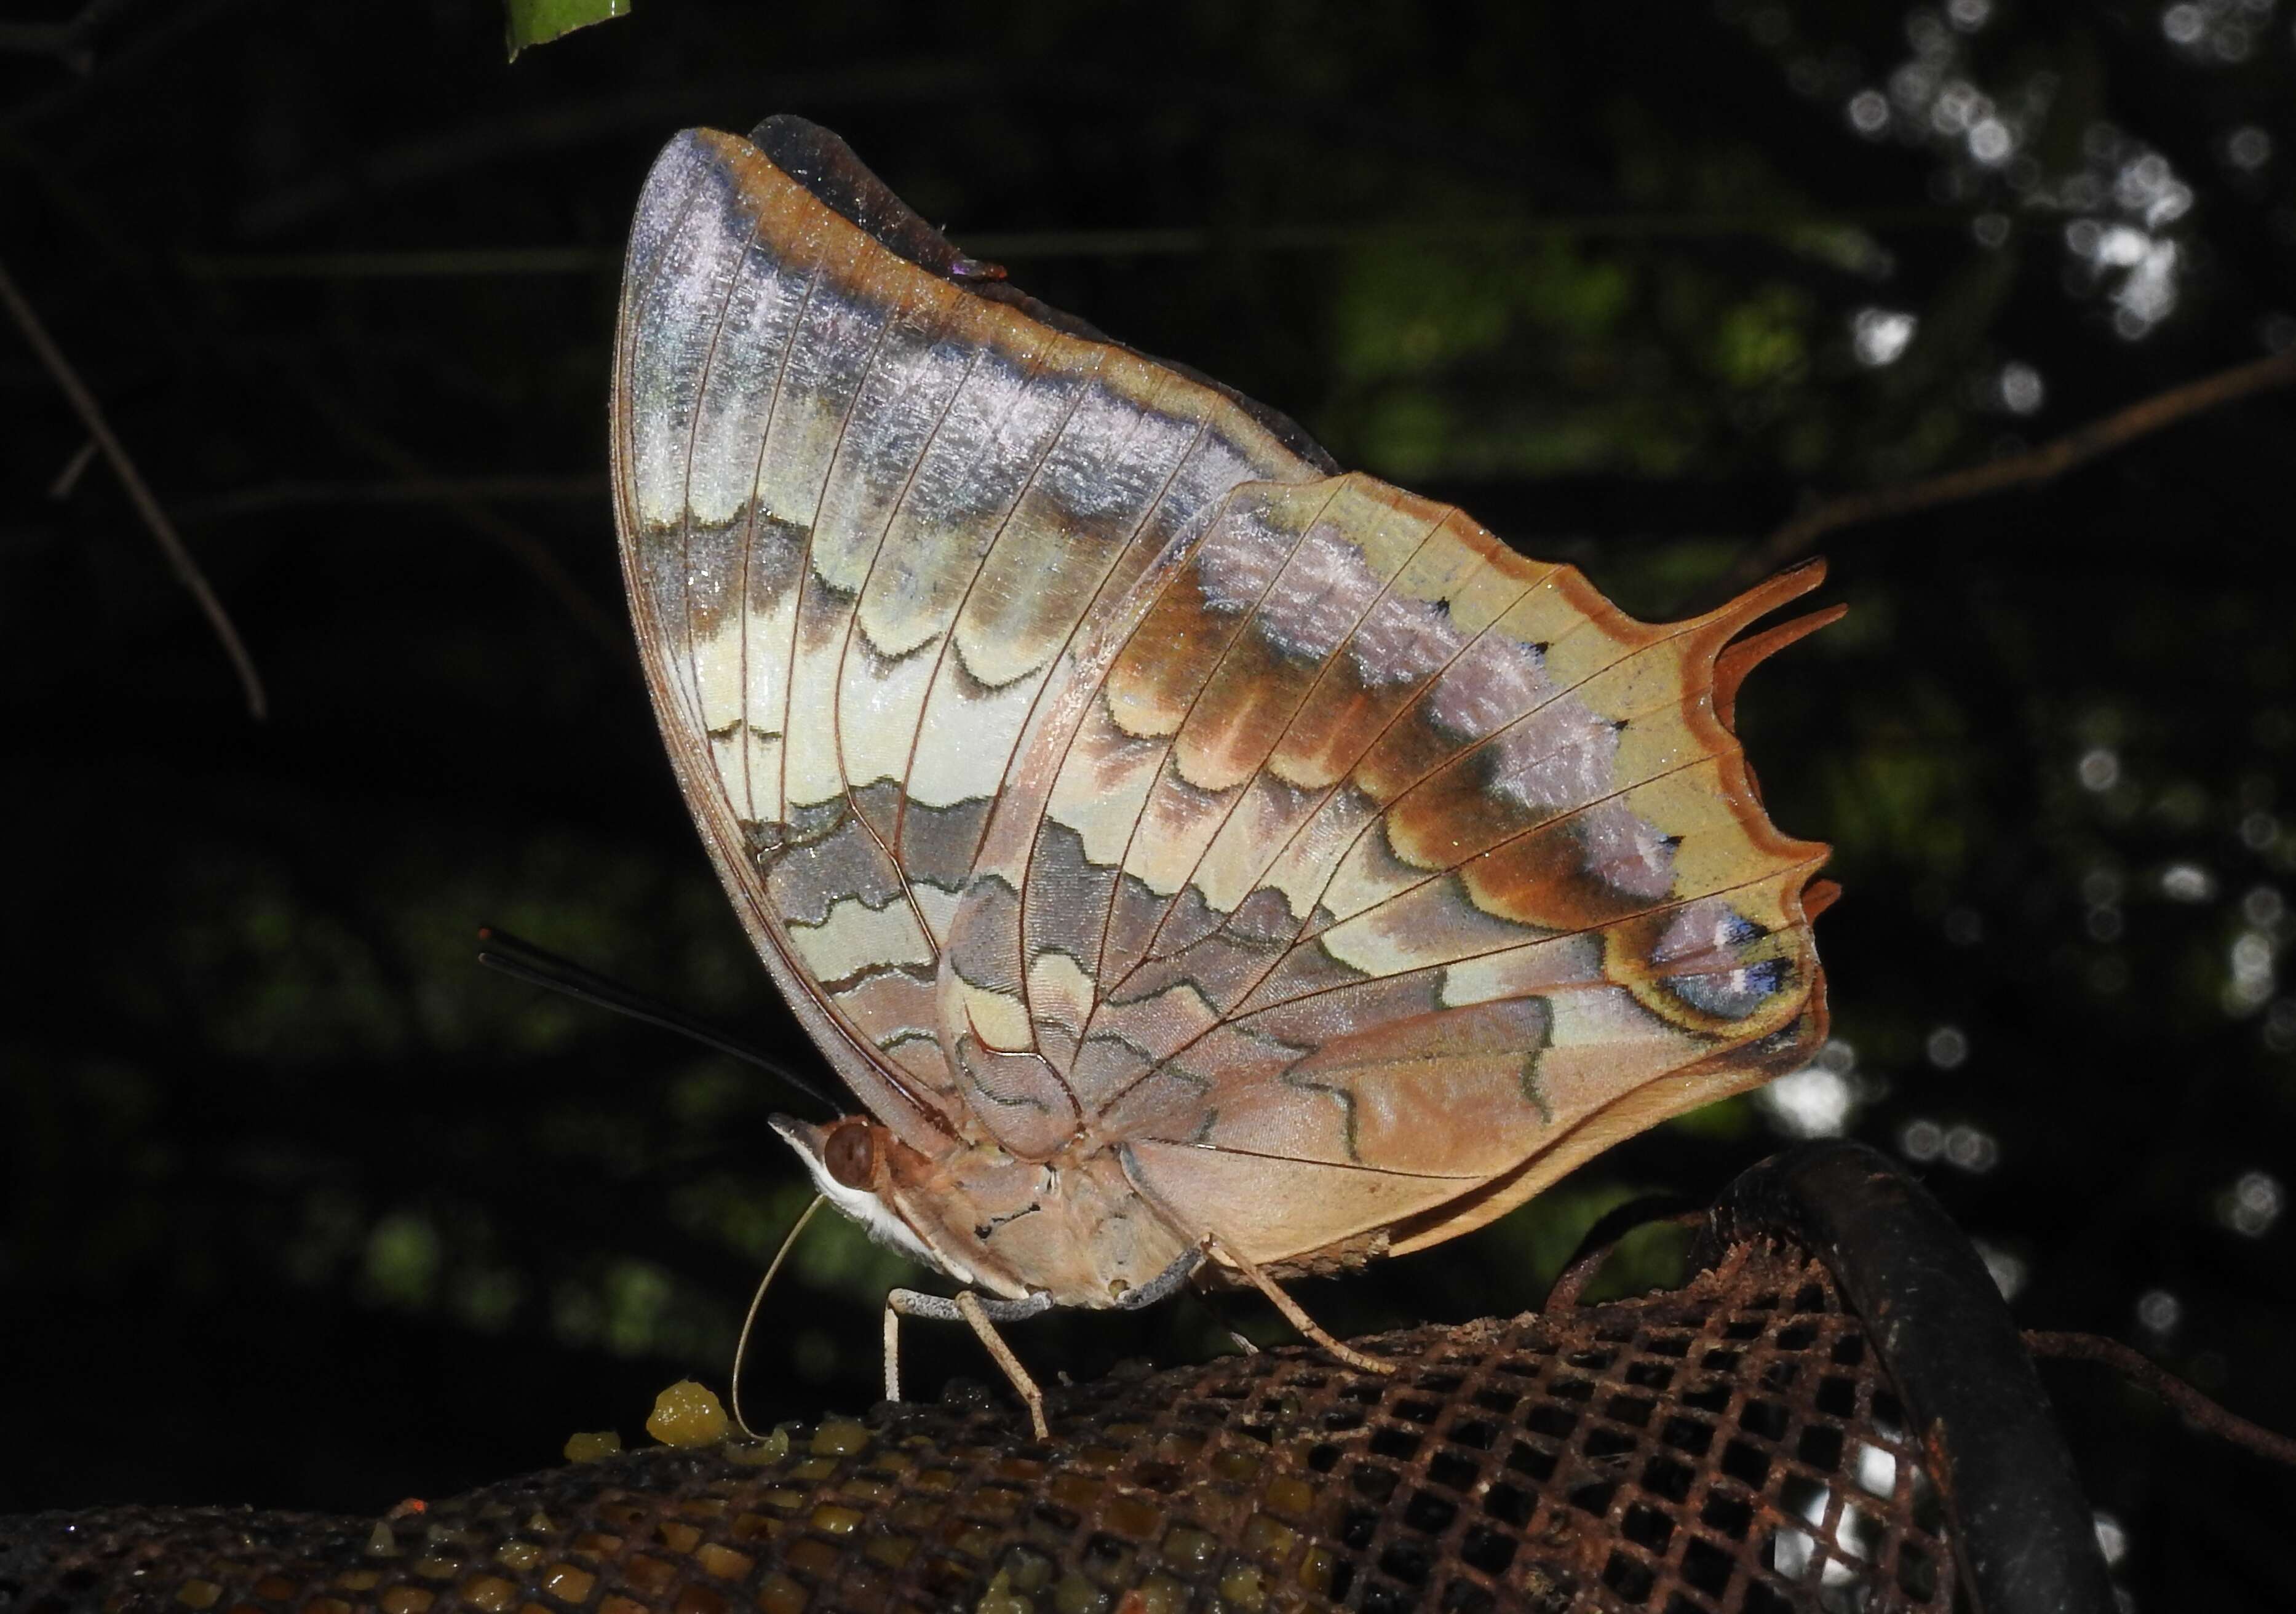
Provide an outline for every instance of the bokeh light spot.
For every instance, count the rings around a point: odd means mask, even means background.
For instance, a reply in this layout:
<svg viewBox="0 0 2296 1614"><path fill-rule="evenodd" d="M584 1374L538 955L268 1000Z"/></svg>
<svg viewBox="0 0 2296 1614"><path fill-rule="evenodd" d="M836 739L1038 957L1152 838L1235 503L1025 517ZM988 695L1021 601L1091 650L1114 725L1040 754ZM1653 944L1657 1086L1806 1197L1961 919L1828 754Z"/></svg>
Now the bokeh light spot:
<svg viewBox="0 0 2296 1614"><path fill-rule="evenodd" d="M1869 307L1857 310L1851 317L1851 333L1854 355L1861 365L1876 368L1894 364L1910 345L1918 327L1917 316L1909 312Z"/></svg>
<svg viewBox="0 0 2296 1614"><path fill-rule="evenodd" d="M2286 1194L2281 1181L2260 1169L2244 1173L2217 1197L2216 1214L2221 1225L2247 1238L2260 1238L2278 1221L2285 1207Z"/></svg>
<svg viewBox="0 0 2296 1614"><path fill-rule="evenodd" d="M2147 1332L2161 1338L2175 1332L2181 1323L2184 1310L2181 1301L2169 1290L2156 1288L2144 1291L2138 1299L2136 1307L2136 1321Z"/></svg>
<svg viewBox="0 0 2296 1614"><path fill-rule="evenodd" d="M2004 406L2014 414L2030 414L2040 409L2046 396L2046 389L2040 373L2030 365L2013 361L2003 366L1998 378L1999 397Z"/></svg>
<svg viewBox="0 0 2296 1614"><path fill-rule="evenodd" d="M2215 892L2216 881L2209 871L2195 863L2177 862L2169 865L2161 874L2159 883L2161 893L2171 900L2185 903L2198 903L2207 901Z"/></svg>
<svg viewBox="0 0 2296 1614"><path fill-rule="evenodd" d="M1957 1026L1941 1025L1930 1031L1925 1042L1925 1055L1933 1066L1941 1070L1956 1069L1965 1062L1969 1054L1969 1039Z"/></svg>

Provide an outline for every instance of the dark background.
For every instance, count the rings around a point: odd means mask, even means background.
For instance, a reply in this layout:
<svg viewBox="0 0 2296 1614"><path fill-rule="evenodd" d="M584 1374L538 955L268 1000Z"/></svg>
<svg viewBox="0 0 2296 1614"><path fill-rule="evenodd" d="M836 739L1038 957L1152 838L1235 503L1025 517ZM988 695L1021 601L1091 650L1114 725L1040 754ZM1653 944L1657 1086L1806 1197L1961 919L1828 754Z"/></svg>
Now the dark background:
<svg viewBox="0 0 2296 1614"><path fill-rule="evenodd" d="M839 129L900 193L1029 289L1146 348L1194 363L1296 416L1342 460L1448 498L1648 616L1711 604L1763 534L1812 497L1987 463L2141 397L2296 342L2296 16L2273 2L1890 4L1616 0L1430 7L776 4L664 0L508 64L488 4L116 0L62 44L0 29L0 259L72 358L246 634L274 706L251 723L221 652L102 463L63 478L85 436L13 324L0 325L0 609L10 962L0 1012L0 1510L135 1500L374 1509L550 1462L575 1429L637 1430L655 1389L687 1373L720 1384L749 1286L806 1194L765 1119L777 1095L744 1067L477 969L472 930L492 920L807 1057L712 881L660 752L624 625L603 472L607 356L623 232L645 166L674 129L800 111ZM1603 1208L1653 1187L1702 1200L1797 1128L1846 1130L1909 1159L1986 1249L2025 1324L2116 1334L2262 1421L2296 1429L2296 1274L2285 1203L2296 1178L2296 998L2281 981L2296 851L2296 585L2287 497L2296 395L2195 417L2050 486L1828 536L1844 623L1762 669L1741 711L1778 822L1833 843L1847 897L1821 924L1840 1039L1816 1071L1645 1135L1488 1233L1302 1297L1341 1331L1524 1308ZM2093 1366L2046 1371L2139 1607L2287 1607L2289 1476L2200 1436ZM769 1306L749 1392L753 1419L873 1399L877 1295L906 1269L824 1218ZM1051 1319L1014 1334L1041 1373L1216 1349L1207 1318L1185 1301L1143 1320ZM912 1325L912 1385L991 1372L967 1340ZM1633 1247L1614 1283L1666 1277L1667 1248Z"/></svg>

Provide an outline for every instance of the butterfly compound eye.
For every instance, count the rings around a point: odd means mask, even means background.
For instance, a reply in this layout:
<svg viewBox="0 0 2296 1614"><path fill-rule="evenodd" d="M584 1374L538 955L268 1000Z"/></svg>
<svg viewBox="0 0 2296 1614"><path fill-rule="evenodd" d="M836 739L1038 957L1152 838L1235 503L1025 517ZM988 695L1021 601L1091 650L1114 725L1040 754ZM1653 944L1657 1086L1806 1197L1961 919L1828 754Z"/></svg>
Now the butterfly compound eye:
<svg viewBox="0 0 2296 1614"><path fill-rule="evenodd" d="M873 1127L865 1121L851 1121L832 1128L823 1146L824 1163L832 1178L843 1186L858 1190L872 1186L877 1157Z"/></svg>

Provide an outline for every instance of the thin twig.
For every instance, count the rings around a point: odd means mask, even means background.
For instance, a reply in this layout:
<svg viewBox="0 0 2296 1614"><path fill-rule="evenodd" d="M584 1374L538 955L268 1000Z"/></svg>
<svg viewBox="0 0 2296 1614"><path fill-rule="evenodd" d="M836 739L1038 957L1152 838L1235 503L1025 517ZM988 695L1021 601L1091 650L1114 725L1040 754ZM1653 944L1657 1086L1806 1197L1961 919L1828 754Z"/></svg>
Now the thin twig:
<svg viewBox="0 0 2296 1614"><path fill-rule="evenodd" d="M2295 348L2153 395L2021 454L1912 482L1828 499L1780 526L1735 570L1742 579L1765 576L1810 550L1818 537L1834 529L2048 481L2079 465L2191 416L2275 388L2296 383Z"/></svg>
<svg viewBox="0 0 2296 1614"><path fill-rule="evenodd" d="M4 266L0 263L0 297L33 349L68 398L90 438L97 444L170 565L209 622L239 676L251 717L261 721L266 715L267 700L261 679L233 622L170 521L108 424L96 400L65 358Z"/></svg>
<svg viewBox="0 0 2296 1614"><path fill-rule="evenodd" d="M2285 1465L2296 1466L2296 1441L2232 1413L2131 1347L2106 1337L2079 1332L2027 1331L2023 1339L2035 1356L2103 1363L2169 1405L2193 1425Z"/></svg>
<svg viewBox="0 0 2296 1614"><path fill-rule="evenodd" d="M67 461L51 484L47 496L52 502L62 502L70 498L86 471L99 451L97 442L92 437L86 439Z"/></svg>

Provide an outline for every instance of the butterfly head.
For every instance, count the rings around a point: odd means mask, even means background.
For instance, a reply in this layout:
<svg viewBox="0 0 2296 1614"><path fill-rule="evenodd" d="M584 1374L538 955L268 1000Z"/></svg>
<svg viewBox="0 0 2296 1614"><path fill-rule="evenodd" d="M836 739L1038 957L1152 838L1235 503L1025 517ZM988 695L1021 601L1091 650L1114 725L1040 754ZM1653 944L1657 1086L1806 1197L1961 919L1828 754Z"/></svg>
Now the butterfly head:
<svg viewBox="0 0 2296 1614"><path fill-rule="evenodd" d="M1163 1274L1187 1247L1138 1200L1114 1153L1028 1162L985 1142L929 1158L866 1116L848 1116L821 1127L778 1115L771 1124L800 1156L821 1193L876 1241L957 1282L1011 1300L1046 1291L1060 1305L1109 1306Z"/></svg>
<svg viewBox="0 0 2296 1614"><path fill-rule="evenodd" d="M947 1263L932 1252L895 1207L890 1197L894 1152L901 1146L882 1126L863 1116L846 1116L821 1127L791 1117L776 1115L769 1122L800 1156L821 1192L840 1212L861 1225L873 1240L938 1270L947 1270Z"/></svg>

